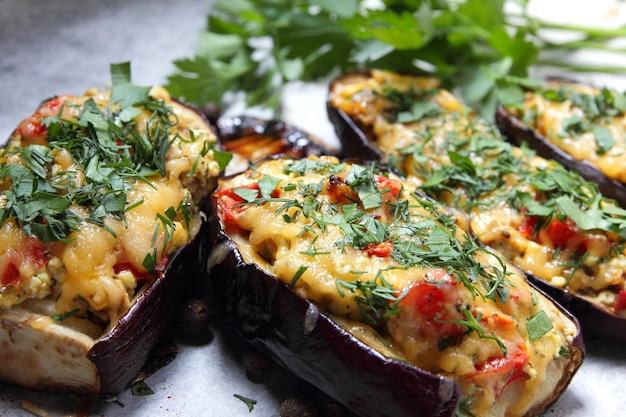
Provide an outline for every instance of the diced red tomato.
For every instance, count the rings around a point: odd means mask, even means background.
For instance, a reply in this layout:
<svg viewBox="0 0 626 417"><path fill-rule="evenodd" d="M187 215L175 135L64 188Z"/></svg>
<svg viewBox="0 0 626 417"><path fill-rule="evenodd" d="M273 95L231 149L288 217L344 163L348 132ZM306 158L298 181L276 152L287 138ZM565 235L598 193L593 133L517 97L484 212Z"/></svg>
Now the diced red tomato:
<svg viewBox="0 0 626 417"><path fill-rule="evenodd" d="M457 311L455 307L458 303L458 293L456 289L457 282L443 270L434 270L429 273L427 279L414 283L399 305L402 309L410 314L412 320L423 335L441 340L461 336L465 330L458 324L447 322L451 320L460 320L464 318L461 312Z"/></svg>
<svg viewBox="0 0 626 417"><path fill-rule="evenodd" d="M241 204L245 202L245 200L234 192L232 188L217 191L216 194L218 200L218 204L222 215L222 220L226 227L237 225L237 215L247 208L246 206ZM259 190L258 182L241 187L236 188L246 188L254 190Z"/></svg>
<svg viewBox="0 0 626 417"><path fill-rule="evenodd" d="M35 271L46 265L48 261L44 244L38 239L34 237L26 237L14 248L10 248L0 256L0 289L10 285L19 285L20 279L20 266L34 269Z"/></svg>
<svg viewBox="0 0 626 417"><path fill-rule="evenodd" d="M58 96L46 102L31 116L23 120L16 129L16 133L20 135L25 142L37 142L37 140L44 138L47 132L47 128L42 123L44 118L58 115L62 104L64 103L68 96Z"/></svg>
<svg viewBox="0 0 626 417"><path fill-rule="evenodd" d="M372 243L367 245L364 249L369 256L375 256L383 258L389 257L394 247L392 241L385 241L380 243Z"/></svg>
<svg viewBox="0 0 626 417"><path fill-rule="evenodd" d="M626 312L626 290L621 290L616 298L614 309L616 313L619 312Z"/></svg>
<svg viewBox="0 0 626 417"><path fill-rule="evenodd" d="M0 259L0 288L4 288L10 285L15 285L19 282L20 278L20 274L17 264L11 259L9 259L4 262Z"/></svg>
<svg viewBox="0 0 626 417"><path fill-rule="evenodd" d="M523 345L518 345L516 349L504 356L493 357L476 366L476 372L467 376L473 381L486 383L488 379L492 381L497 397L502 394L507 387L514 382L527 379L528 377L523 368L529 359L529 355Z"/></svg>
<svg viewBox="0 0 626 417"><path fill-rule="evenodd" d="M530 239L534 239L540 243L550 243L554 248L563 249L570 249L576 252L584 252L587 246L585 237L579 230L576 224L570 219L561 220L553 219L545 230L544 238L549 239L549 242L543 242L540 235L535 233L535 230L540 217L534 216L527 216L519 227L519 231L526 237Z"/></svg>
<svg viewBox="0 0 626 417"><path fill-rule="evenodd" d="M386 191L383 195L383 199L387 198L392 197L393 201L397 200L398 197L402 188L402 184L397 180L388 178L384 176L375 174L374 176L376 184L380 190Z"/></svg>
<svg viewBox="0 0 626 417"><path fill-rule="evenodd" d="M531 239L534 237L536 225L539 218L536 216L526 216L521 224L518 229L523 236L529 239Z"/></svg>
<svg viewBox="0 0 626 417"><path fill-rule="evenodd" d="M549 225L546 232L554 247L562 249L568 247L569 242L571 247L570 241L579 235L577 226L573 221L569 219L563 220L553 220ZM580 241L575 249L584 249L584 245L582 248L578 247L585 244Z"/></svg>

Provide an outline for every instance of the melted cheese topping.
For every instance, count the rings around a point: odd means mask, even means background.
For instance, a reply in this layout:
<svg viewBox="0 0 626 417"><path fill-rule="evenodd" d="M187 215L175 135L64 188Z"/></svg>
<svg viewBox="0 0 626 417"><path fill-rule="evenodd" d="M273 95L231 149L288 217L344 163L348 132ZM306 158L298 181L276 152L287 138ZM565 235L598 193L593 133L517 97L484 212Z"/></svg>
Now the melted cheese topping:
<svg viewBox="0 0 626 417"><path fill-rule="evenodd" d="M77 328L95 339L115 325L120 316L125 313L144 284L158 278L158 274L147 272L144 262L148 254L156 254L157 269L162 269L159 265L167 262L168 256L191 240L197 234L201 221L197 205L213 187L220 170L211 150L217 138L201 116L191 109L172 100L163 88L152 88L150 98L161 103L171 110L168 140L172 142L165 156L165 175L153 174L143 179L130 178L126 198L127 211L122 219L106 214L103 225L82 221L78 229L70 234L67 241L53 241L45 244L35 237L27 235L10 217L0 229L0 269L4 274L0 281L0 307L9 308L28 299L55 300L52 313L73 316L63 321L66 325ZM93 89L82 96L60 96L43 104L35 113L20 124L10 139L1 161L6 166L24 163L19 152L30 143L47 146L45 117L58 116L67 120L79 120L87 102L93 102L102 110L108 105L110 92ZM68 150L54 148L49 152L53 159L46 166L48 178L68 171L73 175L77 184L84 184L86 167L75 161ZM152 135L148 131L153 113L144 108L133 119L135 132L139 135ZM75 203L69 208L79 219L87 219L93 209ZM11 189L12 185L6 177L0 185L3 190ZM162 218L171 219L167 233ZM172 218L166 213L173 209L177 211ZM187 215L178 207L188 207Z"/></svg>
<svg viewBox="0 0 626 417"><path fill-rule="evenodd" d="M545 298L529 287L521 272L503 263L492 253L475 249L463 227L468 223L461 214L446 212L442 207L428 208L409 193L415 186L396 177L376 179L382 200L380 205L367 203L372 195L361 191L349 180L355 167L328 157L308 158L311 169L295 170L298 162L282 160L265 161L251 171L221 181L217 193L218 215L246 262L256 264L285 283L330 315L346 330L388 356L401 358L425 370L452 378L461 384L465 397L465 407L477 416L522 416L551 397L570 362L577 354L570 344L577 331L575 324ZM528 322L538 314L546 314L552 326L543 336L530 338ZM447 257L448 244L458 245L473 254ZM506 294L507 302L500 302L498 296L488 296L485 288L491 285ZM485 275L471 277L461 263L479 268ZM367 232L380 235L370 243L360 242ZM466 327L458 322L473 322L476 327ZM433 259L438 266L416 258ZM497 276L504 277L500 284L494 284Z"/></svg>
<svg viewBox="0 0 626 417"><path fill-rule="evenodd" d="M617 93L606 89L602 90L576 84L552 82L547 85L546 90L559 92L560 100L553 99L554 94L547 95L545 91L527 92L522 106L506 109L524 122L549 141L578 160L589 162L610 178L622 182L626 182L626 133L626 115L622 104L616 106L604 97L616 97ZM596 129L606 130L604 135L610 135L609 143L605 144Z"/></svg>
<svg viewBox="0 0 626 417"><path fill-rule="evenodd" d="M495 127L477 118L474 113L432 79L373 71L371 77L357 77L335 84L331 97L333 105L345 112L372 133L371 140L385 153L387 161L407 174L410 181L418 186L429 187L441 182L447 184L444 190L433 196L451 206L460 208L470 213L472 229L482 242L499 250L513 263L537 277L581 296L614 314L626 315L623 304L615 301L626 294L626 251L619 236L599 230L584 230L570 222L552 222L541 227L532 216L527 216L521 204L512 204L511 195L528 194L528 199L541 202L543 198L542 190L527 179L545 172L548 178L560 168L555 163L529 154L506 143ZM398 123L399 107L384 96L390 91L420 95L426 102L437 104L438 114ZM457 169L464 164L471 164L476 167L472 173Z"/></svg>

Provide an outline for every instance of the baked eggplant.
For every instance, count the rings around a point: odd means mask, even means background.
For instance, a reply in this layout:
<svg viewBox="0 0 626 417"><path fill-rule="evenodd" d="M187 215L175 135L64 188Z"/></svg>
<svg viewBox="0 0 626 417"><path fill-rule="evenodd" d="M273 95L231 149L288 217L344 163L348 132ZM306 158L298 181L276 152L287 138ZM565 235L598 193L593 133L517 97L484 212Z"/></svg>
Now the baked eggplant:
<svg viewBox="0 0 626 417"><path fill-rule="evenodd" d="M228 171L231 172L245 170L249 163L274 155L283 154L298 158L306 157L310 155L334 155L338 150L330 149L320 140L309 133L305 132L286 122L274 119L266 119L245 115L238 116L221 116L214 123L221 149L232 154L231 166Z"/></svg>
<svg viewBox="0 0 626 417"><path fill-rule="evenodd" d="M544 87L526 92L522 103L517 105L499 106L496 111L496 121L503 134L513 143L519 146L525 143L543 157L556 160L567 168L578 172L586 179L597 183L600 190L605 196L615 199L621 206L626 208L626 171L623 167L626 163L626 136L624 132L624 124L626 120L626 95L606 88L594 88L563 80L549 80Z"/></svg>
<svg viewBox="0 0 626 417"><path fill-rule="evenodd" d="M469 234L468 217L418 194L413 185L389 173L379 172L376 166L342 162L334 157L287 158L282 156L262 161L244 173L220 179L217 190L212 194L208 232L211 250L208 265L211 288L225 315L246 340L267 351L285 367L339 401L360 416L531 416L541 412L564 390L582 362L585 352L575 318L525 281L523 273L499 258L496 253L477 246Z"/></svg>
<svg viewBox="0 0 626 417"><path fill-rule="evenodd" d="M335 80L331 86L328 104L329 117L336 126L346 153L356 156L365 148L367 155L380 154L382 159L423 189L430 196L471 215L472 231L483 244L496 249L535 280L540 280L556 299L572 309L587 332L626 342L626 252L624 248L626 212L613 200L603 197L596 186L556 162L539 157L527 149L510 145L493 125L479 118L457 98L439 86L439 80L432 78L373 71L348 74ZM611 325L598 325L598 316Z"/></svg>
<svg viewBox="0 0 626 417"><path fill-rule="evenodd" d="M203 256L207 251L200 205L215 186L220 167L215 133L197 110L174 100L161 88L139 87L130 82L129 64L111 65L112 85L110 90L91 89L82 96L62 95L46 101L17 127L0 155L0 355L4 359L0 372L1 380L31 389L82 394L117 394L138 373L176 304L204 268Z"/></svg>

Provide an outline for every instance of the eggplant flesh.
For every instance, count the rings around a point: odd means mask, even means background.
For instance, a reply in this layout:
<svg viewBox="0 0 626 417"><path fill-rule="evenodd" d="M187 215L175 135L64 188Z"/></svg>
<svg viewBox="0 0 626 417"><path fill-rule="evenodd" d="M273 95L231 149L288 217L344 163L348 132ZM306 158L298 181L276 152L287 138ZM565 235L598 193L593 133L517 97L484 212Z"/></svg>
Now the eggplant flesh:
<svg viewBox="0 0 626 417"><path fill-rule="evenodd" d="M267 119L246 115L237 116L221 116L214 123L219 142L222 150L232 153L234 157L229 168L228 173L245 170L249 161L253 162L274 155L282 154L298 158L306 157L310 155L330 155L335 154L336 150L329 148L318 138L286 122L275 119Z"/></svg>
<svg viewBox="0 0 626 417"><path fill-rule="evenodd" d="M345 111L340 104L343 86L350 86L345 90L354 92L354 83L370 83L374 72L369 72L350 73L339 77L331 83L327 105L329 117L335 127L345 154L357 157L361 154L374 157L378 154L383 162L387 163L396 161L395 165L400 167L399 171L420 184L436 184L428 193L435 199L440 199L449 205L467 210L473 219L487 207L498 209L499 203L490 201L487 205L471 205L472 201L479 201L483 191L468 197L465 186L461 181L454 183L458 177L441 178L436 175L443 169L456 169L457 176L462 158L456 158L457 163L450 163L445 156L448 151L459 152L456 144L442 146L438 152L432 152L434 156L419 160L424 156L409 152L403 154L403 149L393 149L393 139L396 134L407 149L415 144L415 138L440 137L435 133L431 133L438 117L426 117L421 120L399 123L395 122L393 111L386 107L387 114L372 117L372 109L377 108L375 102L376 96L361 94L356 105L350 103ZM572 311L583 323L585 331L603 337L621 341L626 340L626 318L623 311L617 311L624 306L620 298L626 296L622 274L598 271L603 268L615 269L607 263L598 262L592 265L594 269L589 269L587 264L569 272L579 277L596 272L604 276L603 280L615 276L617 281L610 283L599 289L579 290L573 285L578 278L567 278L569 273L563 277L549 274L542 266L555 262L553 258L534 261L529 257L521 264L512 258L524 256L524 251L515 246L520 239L536 246L526 237L522 238L519 233L525 214L506 205L503 223L520 222L515 227L499 228L506 243L494 249L502 251L506 257L536 280L542 279L556 300L570 307ZM514 163L522 158L528 159L529 163L550 171L562 178L574 178L577 184L583 184L591 193L600 194L595 190L593 183L585 186L582 178L578 178L576 173L569 174L566 169L553 161L535 157L529 158L518 148L513 147L507 151L508 145L495 127L473 119L472 123L464 122L468 127L483 123L485 127L475 138L484 137L486 131L491 137L489 148L477 152L478 158L463 154L469 162L474 157L478 164L482 155L488 155L498 149L510 152L513 157L508 159ZM449 100L450 94L439 94L436 101L446 110L443 114L447 114L451 111L466 114L469 110L456 98L456 102ZM581 259L581 246L573 246L566 251L562 251L556 246L549 249L556 255L563 256L568 253L572 260ZM597 238L604 242L601 247L611 252L612 234L600 231L593 239ZM505 178L508 183L518 182L514 177L506 179L519 173L518 169L505 174L497 174L490 178ZM484 241L480 234L484 232L495 234L493 226L489 225L476 230L479 240ZM545 236L548 223L536 226L535 232ZM605 323L611 323L611 326L597 326L593 324L596 317L602 317ZM426 134L420 125L425 120L431 120L430 131ZM439 124L449 130L455 129L455 124L448 120ZM442 192L434 195L432 189L437 190L438 183L448 187ZM620 264L620 260L624 255L619 253L614 255L613 265ZM562 198L575 199L575 193L566 190ZM386 74L380 77L392 84L395 76ZM404 87L411 84L410 75L403 80ZM554 186L554 192L558 193L562 191L560 186ZM593 277L580 282L593 283ZM514 232L516 238L508 238L510 232ZM425 173L435 173L431 180ZM406 138L413 141L407 146ZM477 173L472 173L468 177L476 177ZM386 142L381 143L381 137L385 137ZM585 232L592 236L597 232ZM592 257L583 257L589 261Z"/></svg>
<svg viewBox="0 0 626 417"><path fill-rule="evenodd" d="M297 279L290 284L270 273L268 268L278 271L288 264L277 261L273 267L264 266L273 262L275 253L284 253L285 247L299 246L295 241L285 242L278 232L264 238L257 251L244 243L246 232L233 226L232 208L242 207L230 203L240 189L251 189L243 178L252 174L260 178L270 172L279 172L281 158L263 162L265 167L259 164L247 174L231 177L234 190L226 185L228 178L222 180L213 196L208 232L212 241L208 267L212 291L229 320L245 339L268 352L289 370L316 386L361 416L453 416L472 393L460 393L460 385L442 374L431 373L403 361L391 359L392 346L388 350L366 345L361 327L347 324L331 306L336 304L325 295L317 295L310 277ZM584 349L576 320L559 306L548 300L539 303L554 312L556 328L566 323L571 336L558 338L567 341L568 360L557 359L549 364L546 378L535 393L533 405L524 411L505 411L502 404L522 394L517 388L505 392L498 402L477 414L484 415L535 415L552 403L565 388L582 362ZM241 220L242 224L264 224L262 231L250 231L250 242L267 235L265 228L281 229L264 216L256 220L249 218ZM295 160L289 163L315 166L320 160L310 158L305 161ZM341 195L352 201L349 188L338 184ZM326 274L315 265L315 274L325 281ZM334 189L336 180L332 174L329 178L329 190ZM463 379L462 386L472 386L471 376ZM527 284L516 280L516 291ZM320 239L318 245L327 249L327 241ZM357 329L358 338L346 329ZM294 178L293 183L302 184L299 178ZM285 203L286 196L277 199ZM324 234L335 235L330 230ZM537 294L540 300L545 296Z"/></svg>
<svg viewBox="0 0 626 417"><path fill-rule="evenodd" d="M133 98L125 96L130 90L119 73L116 81L126 84L117 91L119 102L110 103L111 92L92 88L82 96L62 95L45 101L16 128L0 157L5 174L1 187L4 198L21 192L11 185L14 171L26 178L36 175L13 170L21 157L33 172L52 182L62 178L68 190L59 197L48 183L45 191L57 199L69 197L65 207L71 207L72 213L53 212L59 205L51 205L43 221L37 218L30 224L16 218L19 214L9 214L0 228L2 235L0 287L0 352L6 361L0 372L0 379L27 389L94 396L117 395L136 377L181 300L201 283L207 250L200 205L215 186L220 167L209 151L216 143L216 136L206 119L198 110L172 97L160 87L137 89ZM151 152L161 146L162 167L170 177L150 172L147 178L155 182L137 181L123 190L124 200L98 207L99 193L93 193L93 200L73 198L78 183L83 191L91 186L80 175L72 176L73 171L85 172L92 182L112 178L97 185L104 196L108 185L119 186L123 181L109 167L103 168L97 163L117 151L127 158L122 166L130 166L132 157L146 150L133 141L134 147L123 141L139 139L150 143ZM45 234L39 226L62 223L65 214L76 222L66 236ZM81 153L71 154L76 149L89 150L97 155L88 158L89 168L82 167ZM52 142L68 140L69 145L53 150ZM40 166L29 155L50 159ZM121 136L135 126L141 126L135 135ZM88 216L104 209L101 220ZM134 208L125 205L134 198L140 199ZM124 112L125 116L113 121L106 119ZM146 242L155 249L141 252ZM154 242L165 242L158 252ZM132 122L146 116L145 124ZM166 221L160 225L156 211ZM29 204L20 200L16 205Z"/></svg>

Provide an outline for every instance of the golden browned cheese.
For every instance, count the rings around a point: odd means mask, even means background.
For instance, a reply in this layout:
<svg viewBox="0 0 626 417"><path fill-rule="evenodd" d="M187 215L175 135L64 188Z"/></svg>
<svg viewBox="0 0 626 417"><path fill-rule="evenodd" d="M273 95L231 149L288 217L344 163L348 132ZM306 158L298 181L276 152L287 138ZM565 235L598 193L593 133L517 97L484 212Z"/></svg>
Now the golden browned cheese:
<svg viewBox="0 0 626 417"><path fill-rule="evenodd" d="M101 224L85 221L96 208L73 203L69 209L82 221L77 230L70 233L66 240L45 242L26 234L13 218L9 218L0 229L0 268L4 275L0 287L0 308L9 309L27 300L38 299L45 300L45 314L71 315L63 321L66 326L76 329L94 339L115 325L120 316L126 312L141 287L159 275L146 270L144 262L148 254L156 253L155 264L167 262L167 257L194 237L200 226L200 214L197 204L211 190L219 173L218 163L213 160L213 151L205 151L216 142L216 137L198 113L174 101L164 89L156 87L150 91L150 99L170 109L169 146L165 157L164 174L152 173L147 176L128 179L129 187L125 193L127 210L123 219L107 214ZM92 89L82 96L59 96L45 103L33 115L22 122L11 137L0 161L4 167L25 163L20 152L30 144L47 146L46 117L57 117L70 122L79 120L87 102L92 102L104 112L108 111L110 91ZM76 186L86 186L85 176L88 168L77 162L67 149L54 147L50 151L52 160L45 165L48 179L66 172L67 181L74 181ZM147 130L155 114L145 108L133 115L134 129L137 135L152 135ZM0 189L10 191L15 185L5 177L0 183ZM163 221L168 210L176 210L166 231ZM187 206L191 217L187 220L179 207ZM6 207L8 198L3 198L0 207Z"/></svg>
<svg viewBox="0 0 626 417"><path fill-rule="evenodd" d="M626 316L626 304L617 300L626 296L626 253L622 237L611 231L597 229L594 225L582 227L567 219L539 218L529 214L526 205L536 201L542 204L549 199L561 201L578 201L579 194L591 196L598 194L576 174L567 172L557 164L506 143L494 126L479 118L457 98L439 86L436 79L373 71L371 75L342 79L334 85L331 94L332 104L353 118L371 134L372 143L386 155L386 162L398 167L414 185L425 187L436 198L471 214L472 229L483 243L499 250L514 264L557 287L572 291L612 313ZM416 102L435 106L434 114L399 120L400 115L410 109L399 109L392 94L415 97ZM598 208L615 205L598 197ZM551 184L549 192L537 184ZM581 206L581 211L590 211L591 206ZM619 223L621 217L606 216Z"/></svg>
<svg viewBox="0 0 626 417"><path fill-rule="evenodd" d="M578 84L554 81L548 83L544 89L526 93L524 102L520 107L511 106L506 109L523 121L553 144L580 161L588 161L608 177L621 182L626 182L626 113L626 97L618 92Z"/></svg>
<svg viewBox="0 0 626 417"><path fill-rule="evenodd" d="M387 356L407 361L422 369L454 379L461 385L464 397L462 408L478 416L522 416L543 406L558 390L571 365L581 359L570 345L577 332L576 325L553 304L527 284L522 273L488 251L479 250L467 235L467 216L425 203L411 193L415 186L394 176L368 175L366 168L339 162L331 157L310 158L303 161L273 160L261 163L255 169L220 182L216 196L218 200L218 215L246 262L255 264L292 287L297 293L313 302L346 330ZM538 336L530 323L539 315L548 321L550 329ZM371 186L366 193L363 183Z"/></svg>

